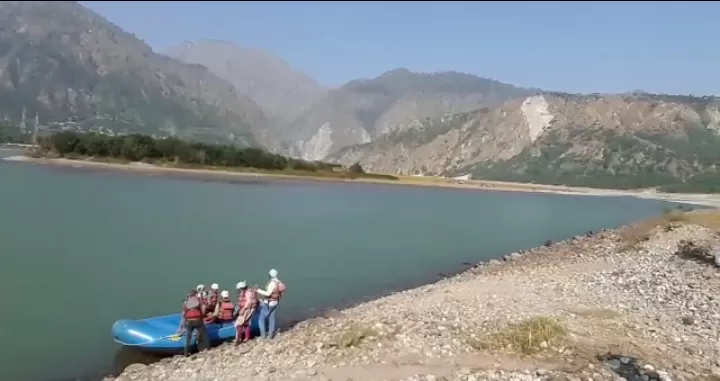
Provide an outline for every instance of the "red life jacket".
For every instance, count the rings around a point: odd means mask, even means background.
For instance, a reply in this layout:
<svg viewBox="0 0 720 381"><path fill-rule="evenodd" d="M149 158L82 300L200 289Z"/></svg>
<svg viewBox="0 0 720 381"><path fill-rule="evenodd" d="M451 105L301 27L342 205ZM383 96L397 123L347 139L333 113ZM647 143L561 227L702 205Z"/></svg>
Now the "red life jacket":
<svg viewBox="0 0 720 381"><path fill-rule="evenodd" d="M240 292L239 297L238 304L239 308L245 307L249 300L251 304L246 308L255 308L258 302L254 289L248 289Z"/></svg>
<svg viewBox="0 0 720 381"><path fill-rule="evenodd" d="M278 279L274 279L269 282L275 282L275 286L273 290L269 296L267 298L268 301L279 301L281 298L286 288L286 287L283 282Z"/></svg>
<svg viewBox="0 0 720 381"><path fill-rule="evenodd" d="M183 306L183 316L186 320L189 319L197 319L202 318L202 312L201 308L196 308L188 309L184 303ZM198 297L196 296L189 296L192 297Z"/></svg>
<svg viewBox="0 0 720 381"><path fill-rule="evenodd" d="M222 301L220 304L220 309L218 315L218 319L224 321L232 320L235 308L234 304L232 302L228 301Z"/></svg>

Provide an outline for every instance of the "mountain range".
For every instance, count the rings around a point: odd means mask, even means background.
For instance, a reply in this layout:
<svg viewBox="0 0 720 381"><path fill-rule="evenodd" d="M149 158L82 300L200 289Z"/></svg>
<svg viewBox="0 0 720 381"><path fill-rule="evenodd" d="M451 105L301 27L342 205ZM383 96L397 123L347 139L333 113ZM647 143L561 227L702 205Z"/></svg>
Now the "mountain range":
<svg viewBox="0 0 720 381"><path fill-rule="evenodd" d="M518 86L459 72L415 73L399 67L374 78L353 80L337 88L327 88L284 61L265 52L217 40L186 41L160 54L141 40L76 2L0 2L0 119L25 127L33 122L49 129L97 130L112 133L138 132L215 143L255 146L294 157L348 164L358 162L367 170L388 173L453 176L471 173L476 177L516 181L612 187L693 187L702 184L720 188L716 178L720 155L720 99L713 97L678 96L635 92L623 94L566 94Z"/></svg>

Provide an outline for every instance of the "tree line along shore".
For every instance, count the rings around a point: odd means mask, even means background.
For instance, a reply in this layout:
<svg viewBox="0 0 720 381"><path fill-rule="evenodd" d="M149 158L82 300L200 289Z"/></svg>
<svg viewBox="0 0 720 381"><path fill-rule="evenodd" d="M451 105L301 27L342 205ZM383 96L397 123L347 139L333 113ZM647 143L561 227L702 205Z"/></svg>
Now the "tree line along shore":
<svg viewBox="0 0 720 381"><path fill-rule="evenodd" d="M35 158L61 158L120 164L127 164L131 162L142 162L168 168L180 168L202 170L218 170L261 173L290 176L311 177L330 180L362 179L419 183L455 182L446 178L432 176L422 177L396 176L387 174L367 173L358 162L348 167L320 161L310 161L290 158L255 148L240 148L231 144L221 145L187 141L175 138L155 138L144 134L110 135L91 132L62 131L51 134L46 130L39 136L8 123L0 121L0 143L24 144L35 143L39 145L27 155ZM512 169L497 169L503 173L479 177L472 183L502 183L512 189L526 185L549 187L559 186L577 188L632 191L648 189L664 193L691 193L712 194L720 192L720 177L715 170L695 174L690 178L676 179L669 183L650 171L632 177L630 184L619 176L567 174L564 178L548 173L531 178L516 177Z"/></svg>
<svg viewBox="0 0 720 381"><path fill-rule="evenodd" d="M86 133L64 131L47 136L37 138L37 146L28 151L29 156L36 158L106 161L122 164L141 162L166 167L201 169L217 169L301 176L344 179L359 179L398 180L396 176L381 174L368 173L357 163L346 168L340 165L318 161L309 161L285 157L256 148L240 148L229 145L214 145L196 142L190 142L170 137L161 139L139 134L114 136L90 132Z"/></svg>

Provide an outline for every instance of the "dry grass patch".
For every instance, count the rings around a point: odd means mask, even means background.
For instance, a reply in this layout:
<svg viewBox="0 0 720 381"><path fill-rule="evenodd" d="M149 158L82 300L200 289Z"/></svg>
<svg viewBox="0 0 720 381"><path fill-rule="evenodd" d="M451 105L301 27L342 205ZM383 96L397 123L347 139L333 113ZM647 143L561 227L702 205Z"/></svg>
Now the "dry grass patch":
<svg viewBox="0 0 720 381"><path fill-rule="evenodd" d="M662 227L666 231L671 231L685 224L692 224L702 226L711 229L720 229L720 212L715 210L709 211L690 211L679 209L674 210L666 210L663 215L634 223L626 227L619 232L620 250L621 252L638 248L638 246L644 242L649 240L653 232L657 228Z"/></svg>
<svg viewBox="0 0 720 381"><path fill-rule="evenodd" d="M468 345L479 350L498 348L503 348L516 350L526 354L533 354L563 341L567 334L568 330L559 320L548 317L535 317L508 326L500 331L494 333L487 337L480 339L471 338L467 340Z"/></svg>
<svg viewBox="0 0 720 381"><path fill-rule="evenodd" d="M570 312L575 315L588 318L592 318L606 320L615 319L621 315L617 312L611 309L595 308L579 308L575 309L571 309Z"/></svg>
<svg viewBox="0 0 720 381"><path fill-rule="evenodd" d="M355 347L361 344L362 342L371 337L377 336L377 333L373 329L356 324L348 327L341 333L335 336L329 345L339 348L346 348Z"/></svg>
<svg viewBox="0 0 720 381"><path fill-rule="evenodd" d="M634 249L644 242L648 241L653 230L661 224L660 219L653 219L645 220L633 223L619 232L619 240L621 244L619 251L623 252Z"/></svg>
<svg viewBox="0 0 720 381"><path fill-rule="evenodd" d="M705 210L701 211L695 211L691 212L683 213L682 219L683 223L699 225L705 227L709 229L714 230L720 229L720 211L716 210Z"/></svg>

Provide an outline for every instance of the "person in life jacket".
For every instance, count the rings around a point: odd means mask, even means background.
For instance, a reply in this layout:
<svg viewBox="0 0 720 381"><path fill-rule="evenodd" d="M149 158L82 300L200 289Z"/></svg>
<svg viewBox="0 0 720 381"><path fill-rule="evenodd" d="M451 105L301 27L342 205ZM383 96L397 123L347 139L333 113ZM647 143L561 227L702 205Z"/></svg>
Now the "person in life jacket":
<svg viewBox="0 0 720 381"><path fill-rule="evenodd" d="M217 283L213 283L210 288L207 299L207 304L210 310L214 310L215 305L218 302L219 286Z"/></svg>
<svg viewBox="0 0 720 381"><path fill-rule="evenodd" d="M224 290L220 293L221 299L217 305L214 315L218 322L229 322L233 320L235 316L235 307L234 303L230 300L230 296L228 291Z"/></svg>
<svg viewBox="0 0 720 381"><path fill-rule="evenodd" d="M177 333L180 335L185 334L185 340L184 353L186 357L189 356L189 351L191 343L193 331L197 331L198 349L203 350L209 348L209 339L207 329L202 318L206 315L206 309L197 291L190 291L183 305L182 318Z"/></svg>
<svg viewBox="0 0 720 381"><path fill-rule="evenodd" d="M237 345L250 339L251 327L251 320L257 307L258 301L255 290L254 288L249 288L244 280L235 285L238 292L238 316L235 322L236 331L236 335L234 344Z"/></svg>
<svg viewBox="0 0 720 381"><path fill-rule="evenodd" d="M210 290L207 294L205 301L207 309L209 315L212 314L212 316L207 316L206 323L214 321L217 314L218 302L218 290L219 286L217 283L213 283L210 288Z"/></svg>
<svg viewBox="0 0 720 381"><path fill-rule="evenodd" d="M271 269L268 274L270 278L265 290L259 289L256 292L264 298L260 304L259 326L260 330L261 338L274 339L276 322L276 311L279 303L286 289L285 284L279 279L277 270Z"/></svg>

